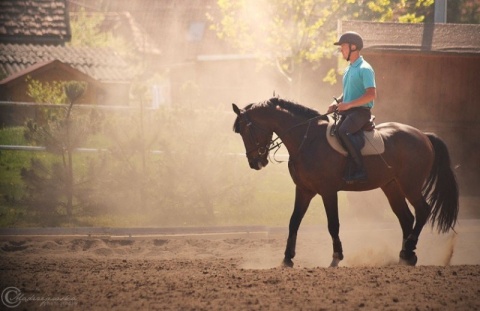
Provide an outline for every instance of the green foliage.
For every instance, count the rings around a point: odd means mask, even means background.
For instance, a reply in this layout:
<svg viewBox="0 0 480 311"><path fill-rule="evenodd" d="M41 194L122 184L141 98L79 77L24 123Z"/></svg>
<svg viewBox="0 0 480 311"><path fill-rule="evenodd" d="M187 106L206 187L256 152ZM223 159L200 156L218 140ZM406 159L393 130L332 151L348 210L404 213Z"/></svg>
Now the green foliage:
<svg viewBox="0 0 480 311"><path fill-rule="evenodd" d="M447 1L447 23L461 23L476 24L480 24L480 2L477 0L457 0L453 1Z"/></svg>
<svg viewBox="0 0 480 311"><path fill-rule="evenodd" d="M126 41L120 37L115 35L110 31L106 31L104 28L105 13L95 12L86 12L84 8L81 8L79 12L70 15L70 24L72 36L71 40L67 44L71 46L80 47L86 47L109 48L118 53L133 66L140 67L140 63L142 63L134 53L132 45L128 45ZM136 71L142 70L137 68L136 67Z"/></svg>
<svg viewBox="0 0 480 311"><path fill-rule="evenodd" d="M0 145L24 145L27 143L23 135L23 127L5 127L7 128L3 128L0 132Z"/></svg>
<svg viewBox="0 0 480 311"><path fill-rule="evenodd" d="M10 205L15 206L22 196L23 190L23 185L19 173L22 167L29 161L30 153L22 151L0 150L0 198L2 198ZM26 142L23 136L23 128L19 127L13 128L5 128L0 131L0 145L25 145Z"/></svg>
<svg viewBox="0 0 480 311"><path fill-rule="evenodd" d="M19 172L26 163L28 163L29 155L24 152L5 150L0 150L0 194L5 203L11 207L15 207L22 197L23 195L24 186L20 178Z"/></svg>
<svg viewBox="0 0 480 311"><path fill-rule="evenodd" d="M40 161L43 163L51 163L55 158L44 153L26 151L8 150L0 150L0 226L19 226L28 223L35 225L46 225L48 221L51 225L50 219L45 218L43 223L35 218L40 217L39 210L44 210L45 206L39 206L37 201L33 200L30 205L28 200L29 192L27 185L22 178L21 173L33 161ZM16 129L18 141L21 141L21 134L23 130ZM12 132L8 129L2 129L0 133L7 132ZM1 140L0 144L6 144L7 141ZM25 144L22 141L21 145Z"/></svg>
<svg viewBox="0 0 480 311"><path fill-rule="evenodd" d="M33 79L28 75L26 79L27 85L27 94L33 99L35 103L50 104L56 104L58 105L67 103L67 101L77 100L84 92L87 86L86 82L74 81L61 81L43 82ZM60 109L55 109L37 108L39 115L37 123L44 126L46 123L54 121L61 117L59 113ZM28 127L31 132L33 126L37 126L37 124L33 124L29 121Z"/></svg>
<svg viewBox="0 0 480 311"><path fill-rule="evenodd" d="M64 92L64 81L43 82L33 79L28 75L26 79L27 87L27 95L33 99L35 103L60 104L65 104L67 98Z"/></svg>
<svg viewBox="0 0 480 311"><path fill-rule="evenodd" d="M228 136L229 132L225 133L225 128L230 129L231 124L226 125L223 111L210 109L201 111L180 108L154 111L139 110L127 116L119 115L105 123L105 133L111 142L110 150L102 154L102 165L93 170L98 187L91 190L87 195L92 213L98 216L108 213L137 213L149 215L149 225L184 225L217 224L219 215L218 207L233 205L238 208L251 200L252 196L245 196L245 188L253 189L253 183L248 182L248 177L235 174L235 166L229 163L231 159L225 156ZM152 153L151 150L161 150L161 153Z"/></svg>
<svg viewBox="0 0 480 311"><path fill-rule="evenodd" d="M222 17L216 21L211 14L212 29L216 31L219 37L228 40L237 48L246 52L264 56L266 61L275 66L286 76L291 80L298 65L304 62L314 62L326 56L332 49L323 43L327 39L333 40L337 14L341 9L340 1L332 1L331 5L327 6L325 1L304 0L300 1L282 0L273 1L269 0L255 1L233 1L223 0L218 2Z"/></svg>
<svg viewBox="0 0 480 311"><path fill-rule="evenodd" d="M331 56L334 49L332 45L336 37L337 21L343 19L356 19L378 21L423 22L426 9L433 4L433 0L371 0L367 1L339 0L246 0L239 1L227 0L218 0L217 4L220 12L220 17L210 14L211 27L219 37L228 41L236 48L246 53L253 53L265 58L265 63L275 66L290 82L301 79L302 64L313 64ZM327 82L334 82L330 72Z"/></svg>
<svg viewBox="0 0 480 311"><path fill-rule="evenodd" d="M27 121L24 131L24 136L26 140L32 144L40 146L45 146L48 152L59 155L63 155L67 150L71 150L80 147L85 143L89 136L95 133L99 128L101 117L93 110L89 113L79 113L74 116L72 122L67 122L68 109L61 107L62 109L56 112L56 116L45 121L40 124L33 120ZM69 129L67 133L67 126Z"/></svg>
<svg viewBox="0 0 480 311"><path fill-rule="evenodd" d="M21 180L19 172L28 162L30 158L30 152L6 150L0 150L0 208L5 207L6 212L4 213L0 211L0 219L9 215L15 214L15 209L18 205L24 193L24 186ZM19 127L15 127L13 128L5 128L0 131L0 145L25 145L26 142L23 136L23 128ZM3 198L4 203L1 202Z"/></svg>
<svg viewBox="0 0 480 311"><path fill-rule="evenodd" d="M102 122L101 132L94 135L84 135L90 138L81 145L101 147L103 151L92 153L76 153L73 158L74 194L71 219L67 215L67 184L68 172L59 153L15 151L2 151L0 159L0 191L4 199L0 202L1 226L63 226L67 225L96 226L191 226L214 225L257 225L286 226L291 215L294 198L294 186L285 164L271 164L260 173L250 169L242 152L244 147L239 136L232 132L233 116L220 109L193 110L184 108L174 109L143 110L139 108L126 111L111 111ZM306 224L325 223L325 218L322 203L314 202L305 219ZM14 141L22 140L21 133L17 128ZM78 117L79 111L74 110L73 118Z"/></svg>
<svg viewBox="0 0 480 311"><path fill-rule="evenodd" d="M52 167L47 167L44 162L34 158L33 157L29 168L22 168L21 173L22 180L25 182L27 196L24 199L27 204L35 215L38 215L46 220L46 225L54 225L59 215L65 215L65 204L62 198L65 194L64 186L66 174L62 165L58 162L53 163Z"/></svg>
<svg viewBox="0 0 480 311"><path fill-rule="evenodd" d="M122 44L119 39L114 37L111 33L102 31L101 26L104 20L104 14L86 12L84 8L83 8L76 14L71 16L70 23L72 38L68 45L83 47L110 47Z"/></svg>
<svg viewBox="0 0 480 311"><path fill-rule="evenodd" d="M423 22L426 16L432 13L434 0L371 0L367 1L353 1L346 6L342 16L339 18L343 19L364 20L383 22L409 22L416 23Z"/></svg>
<svg viewBox="0 0 480 311"><path fill-rule="evenodd" d="M63 211L58 210L62 206L66 212L67 219L71 221L75 196L75 183L78 178L74 177L73 158L73 153L76 148L82 145L97 127L98 119L94 109L89 116L79 114L73 118L72 114L73 106L76 100L82 96L86 88L86 83L79 81L66 81L55 84L61 87L63 96L69 100L70 104L55 113L45 113L42 117L42 122L38 123L32 120L27 121L24 134L25 138L32 143L46 147L47 151L58 156L58 160L48 165L37 159L32 159L29 168L23 168L20 175L27 187L28 196L24 198L27 205L37 206L36 213L47 219L52 219L53 215L61 216ZM29 86L34 85L33 89L38 90L39 96L48 92L48 88L44 91L44 85L32 80Z"/></svg>
<svg viewBox="0 0 480 311"><path fill-rule="evenodd" d="M327 74L323 79L322 81L331 84L329 85L333 85L337 83L337 75L336 70L332 68L332 69L329 70Z"/></svg>
<svg viewBox="0 0 480 311"><path fill-rule="evenodd" d="M87 83L83 81L68 81L63 84L64 89L64 92L70 103L74 102L82 96L85 91L87 87Z"/></svg>

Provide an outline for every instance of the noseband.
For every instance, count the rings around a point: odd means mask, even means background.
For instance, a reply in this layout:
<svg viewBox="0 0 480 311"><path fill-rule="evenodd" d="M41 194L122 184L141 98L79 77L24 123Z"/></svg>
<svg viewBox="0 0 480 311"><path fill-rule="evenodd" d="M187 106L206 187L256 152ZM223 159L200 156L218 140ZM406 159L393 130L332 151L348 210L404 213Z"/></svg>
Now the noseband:
<svg viewBox="0 0 480 311"><path fill-rule="evenodd" d="M269 130L263 128L253 123L249 118L245 111L241 116L243 122L245 122L249 133L250 140L256 147L246 151L247 158L253 151L260 157L264 156L268 152L276 148L280 148L281 142L274 143L280 138L278 137L269 141L265 145L261 145L256 134L256 129L266 132L269 132Z"/></svg>
<svg viewBox="0 0 480 311"><path fill-rule="evenodd" d="M255 124L250 120L245 112L240 116L246 124L250 134L250 141L254 143L256 147L252 148L254 149L247 150L246 155L256 151L256 152L260 157L265 155L268 152L276 148L275 154L280 148L283 143L281 140L277 141L281 138L278 135L275 139L271 140L262 146L259 142L255 134L255 128L261 130L265 132L269 132L269 130L262 128ZM293 129L304 125L308 125L302 141L299 148L297 152L300 152L307 138L312 121L322 117L320 114L320 116L309 119L306 121L295 125L289 128L282 133L284 134L291 131ZM276 160L274 155L275 161L279 163L284 162Z"/></svg>

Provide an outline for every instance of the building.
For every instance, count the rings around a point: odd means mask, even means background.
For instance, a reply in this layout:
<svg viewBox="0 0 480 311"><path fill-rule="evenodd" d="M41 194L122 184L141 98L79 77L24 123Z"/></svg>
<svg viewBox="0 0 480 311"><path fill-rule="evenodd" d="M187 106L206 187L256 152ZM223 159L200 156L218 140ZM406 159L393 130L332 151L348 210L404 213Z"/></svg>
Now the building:
<svg viewBox="0 0 480 311"><path fill-rule="evenodd" d="M65 45L71 38L70 21L68 9L68 2L64 0L34 0L30 1L0 1L0 101L29 102L33 100L26 93L26 84L25 80L28 76L41 82L64 81L75 79L80 79L88 83L86 95L81 98L81 102L87 104L118 105L128 105L130 78L127 64L116 52L109 48L73 47Z"/></svg>
<svg viewBox="0 0 480 311"><path fill-rule="evenodd" d="M458 24L412 24L365 22L360 21L340 21L338 32L355 31L361 34L365 41L362 53L375 70L378 96L374 110L378 122L395 121L412 125L422 130L435 132L445 139L449 148L457 174L461 183L463 193L474 192L480 176L480 108L479 102L480 94L479 80L480 64L480 25Z"/></svg>

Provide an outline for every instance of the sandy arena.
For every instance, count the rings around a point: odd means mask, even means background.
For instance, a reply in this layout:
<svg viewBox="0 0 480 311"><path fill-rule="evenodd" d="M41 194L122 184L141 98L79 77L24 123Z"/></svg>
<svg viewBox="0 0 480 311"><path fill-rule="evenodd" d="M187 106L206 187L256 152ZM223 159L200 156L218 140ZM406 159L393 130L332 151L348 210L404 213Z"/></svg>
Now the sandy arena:
<svg viewBox="0 0 480 311"><path fill-rule="evenodd" d="M220 233L126 236L89 235L61 236L56 235L24 236L0 235L0 289L2 293L1 310L23 309L34 310L299 310L480 310L480 221L461 221L456 234L438 235L426 229L418 246L419 261L416 268L396 265L400 243L396 243L400 235L397 224L373 232L360 227L344 228L342 235L345 257L338 268L328 268L332 251L326 227L307 227L300 230L294 269L281 267L287 231L282 229L253 232L224 232Z"/></svg>

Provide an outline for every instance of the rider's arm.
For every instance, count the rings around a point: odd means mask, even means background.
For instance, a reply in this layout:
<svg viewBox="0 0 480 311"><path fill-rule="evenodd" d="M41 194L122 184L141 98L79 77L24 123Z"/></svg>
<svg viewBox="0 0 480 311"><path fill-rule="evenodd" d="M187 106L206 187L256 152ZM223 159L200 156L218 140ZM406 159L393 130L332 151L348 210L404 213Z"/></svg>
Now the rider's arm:
<svg viewBox="0 0 480 311"><path fill-rule="evenodd" d="M371 87L366 89L364 94L360 97L352 101L347 103L343 102L342 104L338 106L338 110L340 111L344 111L352 108L361 106L372 101L376 98L376 89L375 87Z"/></svg>

